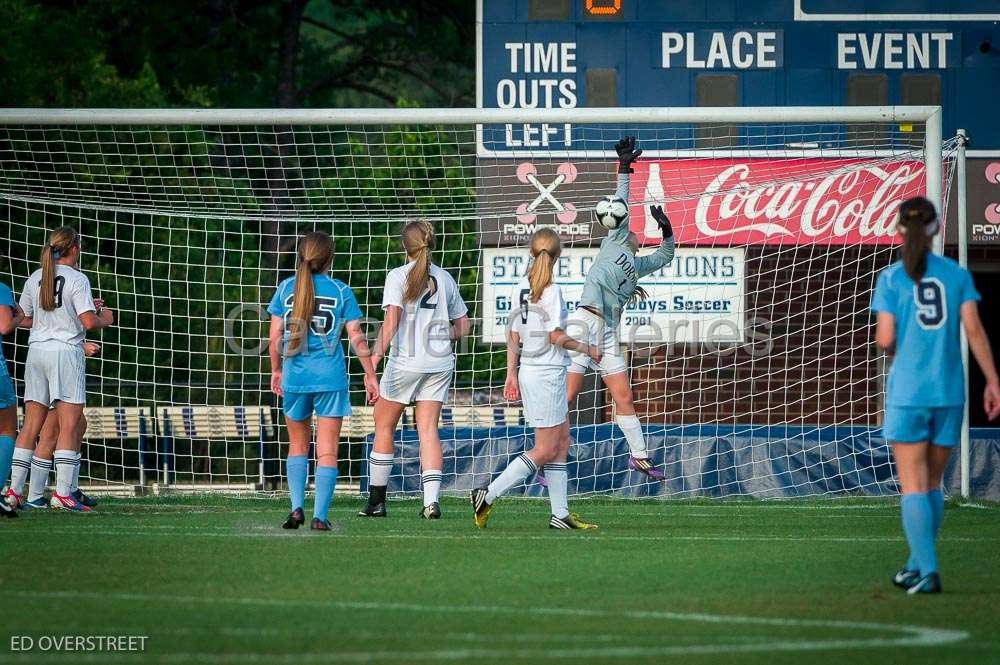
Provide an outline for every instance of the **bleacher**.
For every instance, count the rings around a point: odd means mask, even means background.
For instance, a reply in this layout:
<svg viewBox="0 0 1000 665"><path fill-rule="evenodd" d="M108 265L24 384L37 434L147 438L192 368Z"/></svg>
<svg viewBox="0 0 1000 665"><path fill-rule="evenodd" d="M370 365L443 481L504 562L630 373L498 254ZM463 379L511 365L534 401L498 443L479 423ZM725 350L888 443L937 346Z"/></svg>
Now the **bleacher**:
<svg viewBox="0 0 1000 665"><path fill-rule="evenodd" d="M122 478L92 478L83 485L97 491L135 493L171 491L242 490L264 489L280 478L277 423L282 421L281 412L270 405L227 406L170 404L145 407L90 407L83 410L89 424L85 436L85 463L119 469ZM444 406L439 425L446 429L483 428L524 425L521 407L467 406ZM367 441L375 433L374 406L355 406L353 415L345 418L341 432L342 446ZM409 406L404 409L398 430L415 430L415 407ZM244 469L238 474L213 474L211 464L241 463ZM191 470L178 474L179 462L191 465ZM196 465L207 465L208 471L195 471ZM178 482L178 475L188 476L188 482ZM237 445L240 456L229 455ZM136 460L135 465L126 463L125 459ZM217 452L220 446L226 446L224 453ZM19 409L19 424L24 413Z"/></svg>

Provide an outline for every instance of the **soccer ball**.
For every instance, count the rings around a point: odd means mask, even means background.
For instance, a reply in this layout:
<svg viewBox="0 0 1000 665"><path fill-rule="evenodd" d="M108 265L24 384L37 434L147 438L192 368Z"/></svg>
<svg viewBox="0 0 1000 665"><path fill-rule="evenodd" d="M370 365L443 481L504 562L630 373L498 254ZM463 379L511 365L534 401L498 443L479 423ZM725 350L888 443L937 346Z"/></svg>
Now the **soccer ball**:
<svg viewBox="0 0 1000 665"><path fill-rule="evenodd" d="M615 195L609 195L602 198L597 204L595 210L595 217L600 224L610 230L618 229L627 222L629 214L627 204L622 198Z"/></svg>

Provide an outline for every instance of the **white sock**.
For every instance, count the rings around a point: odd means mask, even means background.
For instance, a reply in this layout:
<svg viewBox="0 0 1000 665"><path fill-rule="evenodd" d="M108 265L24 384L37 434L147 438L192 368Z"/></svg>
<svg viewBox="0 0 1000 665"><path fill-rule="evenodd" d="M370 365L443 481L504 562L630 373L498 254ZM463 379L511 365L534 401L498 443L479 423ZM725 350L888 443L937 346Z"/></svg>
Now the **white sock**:
<svg viewBox="0 0 1000 665"><path fill-rule="evenodd" d="M632 456L636 458L643 459L648 458L648 454L646 448L646 444L639 418L635 415L617 415L616 422L625 435Z"/></svg>
<svg viewBox="0 0 1000 665"><path fill-rule="evenodd" d="M393 453L385 453L371 452L369 458L369 484L373 486L387 486L391 471L393 460Z"/></svg>
<svg viewBox="0 0 1000 665"><path fill-rule="evenodd" d="M23 495L23 488L30 470L33 453L33 449L15 448L13 454L10 487L11 491L19 495Z"/></svg>
<svg viewBox="0 0 1000 665"><path fill-rule="evenodd" d="M423 491L423 503L425 507L429 506L433 503L437 502L439 498L440 489L442 478L442 472L439 470L426 470L421 473L421 480Z"/></svg>
<svg viewBox="0 0 1000 665"><path fill-rule="evenodd" d="M73 476L71 486L71 492L77 491L79 487L79 479L81 464L82 456L82 452L75 452L75 464Z"/></svg>
<svg viewBox="0 0 1000 665"><path fill-rule="evenodd" d="M50 459L43 459L32 455L31 462L31 470L29 483L28 502L43 498L45 488L48 484L50 472L54 462Z"/></svg>
<svg viewBox="0 0 1000 665"><path fill-rule="evenodd" d="M486 499L487 503L492 503L511 488L522 482L530 475L537 473L538 467L526 454L522 454L509 464L500 475L489 484Z"/></svg>
<svg viewBox="0 0 1000 665"><path fill-rule="evenodd" d="M66 450L57 450L54 454L54 462L56 470L56 493L60 496L69 496L71 492L72 481L75 469L79 462L74 451Z"/></svg>
<svg viewBox="0 0 1000 665"><path fill-rule="evenodd" d="M552 514L560 519L569 516L568 503L568 474L566 462L547 463L544 468L548 489Z"/></svg>

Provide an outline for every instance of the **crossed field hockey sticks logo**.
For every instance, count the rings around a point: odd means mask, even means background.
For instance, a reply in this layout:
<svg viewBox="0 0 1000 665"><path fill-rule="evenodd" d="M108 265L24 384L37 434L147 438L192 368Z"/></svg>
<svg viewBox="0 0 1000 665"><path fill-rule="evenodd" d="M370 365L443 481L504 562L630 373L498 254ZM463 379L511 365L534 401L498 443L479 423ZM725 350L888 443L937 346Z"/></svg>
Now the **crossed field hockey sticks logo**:
<svg viewBox="0 0 1000 665"><path fill-rule="evenodd" d="M543 202L547 200L554 209L558 220L563 223L572 223L576 218L578 213L573 204L560 202L552 193L561 185L572 183L577 177L578 173L574 163L564 162L558 166L556 176L547 186L542 184L537 177L537 169L535 165L529 162L523 162L517 166L516 174L519 181L525 184L532 184L540 194L530 203L522 203L517 207L516 212L518 221L527 224L534 222L537 217L536 211Z"/></svg>

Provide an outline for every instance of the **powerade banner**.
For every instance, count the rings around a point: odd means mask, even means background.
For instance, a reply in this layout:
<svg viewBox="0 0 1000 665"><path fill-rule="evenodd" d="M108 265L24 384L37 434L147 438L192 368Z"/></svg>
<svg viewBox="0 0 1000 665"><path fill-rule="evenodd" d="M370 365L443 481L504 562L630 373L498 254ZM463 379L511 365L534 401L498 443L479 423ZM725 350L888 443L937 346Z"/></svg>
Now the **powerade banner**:
<svg viewBox="0 0 1000 665"><path fill-rule="evenodd" d="M638 160L631 183L630 200L662 205L670 218L679 244L888 244L896 242L895 217L901 201L925 193L925 164L914 160L880 161L852 159L727 159ZM659 244L659 230L643 206L632 207L630 226L644 244Z"/></svg>
<svg viewBox="0 0 1000 665"><path fill-rule="evenodd" d="M705 342L727 343L744 342L744 248L703 248L679 247L672 263L659 271L640 279L639 284L650 294L646 300L628 305L623 313L619 333L622 344L651 344ZM505 343L508 316L518 305L514 299L513 289L527 271L530 258L526 248L483 249L483 341L487 343ZM556 266L555 280L561 287L571 316L578 306L586 275L598 252L598 248L565 248Z"/></svg>

